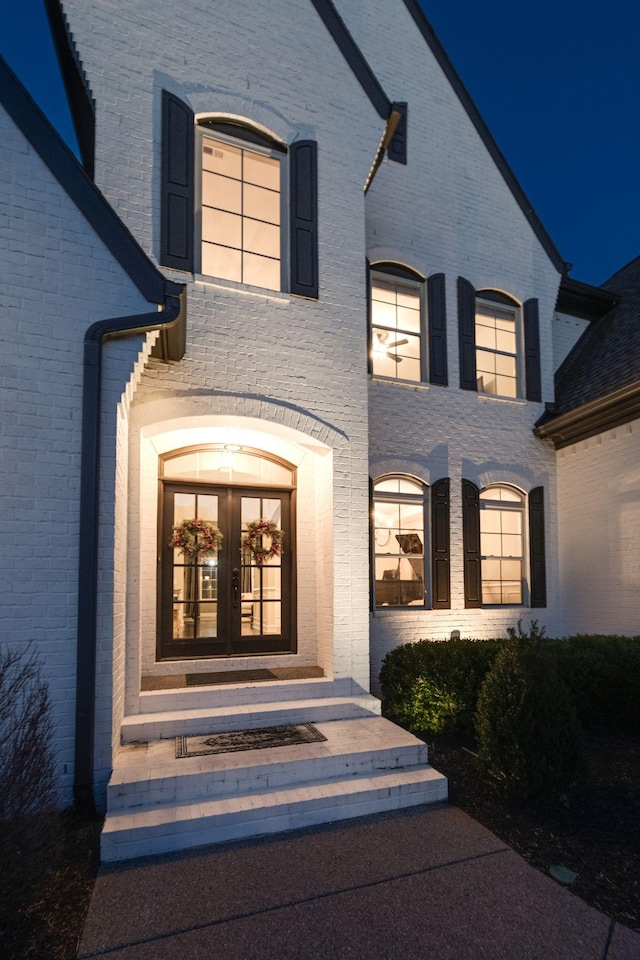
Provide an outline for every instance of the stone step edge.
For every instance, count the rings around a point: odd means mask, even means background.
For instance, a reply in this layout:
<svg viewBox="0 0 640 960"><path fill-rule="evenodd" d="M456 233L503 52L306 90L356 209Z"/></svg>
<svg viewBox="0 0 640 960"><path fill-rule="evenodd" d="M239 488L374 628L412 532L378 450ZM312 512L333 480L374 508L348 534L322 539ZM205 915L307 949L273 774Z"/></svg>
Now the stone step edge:
<svg viewBox="0 0 640 960"><path fill-rule="evenodd" d="M316 697L360 695L367 695L367 691L354 691L351 683L338 679L326 677L303 680L285 680L250 682L235 684L199 685L187 688L141 691L139 695L139 707L141 713L154 713L165 702L183 701L204 699L213 695L230 706L234 706L234 698L242 697L253 703L286 702L288 694L292 693L298 700L302 697Z"/></svg>
<svg viewBox="0 0 640 960"><path fill-rule="evenodd" d="M232 706L191 708L153 713L132 714L124 717L121 724L121 730L127 730L138 726L176 723L189 720L216 720L236 717L241 718L249 718L253 715L269 713L284 713L310 709L324 710L334 708L345 707L351 704L366 710L374 716L379 716L381 711L381 701L373 696L354 697L356 696L296 700L292 701L270 701ZM203 733L218 731L208 730Z"/></svg>
<svg viewBox="0 0 640 960"><path fill-rule="evenodd" d="M173 759L167 765L148 768L134 767L121 772L116 764L107 787L107 797L114 797L114 803L126 788L145 787L140 793L149 793L162 788L163 783L179 780L186 790L192 782L196 788L199 780L211 783L212 779L222 782L244 780L248 786L241 793L255 796L256 790L249 785L258 778L274 774L275 767L281 776L291 776L290 785L320 782L327 778L322 773L322 768L341 767L346 764L369 764L371 769L390 770L408 769L421 764L428 764L428 746L417 739L415 743L392 744L373 750L370 744L364 744L360 750L356 743L352 743L341 752L317 756L312 753L305 757L296 756L284 757L262 763L247 761L244 765L231 768L191 769L186 765L189 758ZM310 780L304 771L310 763L321 775ZM299 746L313 747L319 745L311 743ZM245 751L260 754L265 751ZM375 766L389 762L389 766ZM177 763L184 765L176 768Z"/></svg>
<svg viewBox="0 0 640 960"><path fill-rule="evenodd" d="M426 786L418 784L421 789L394 787L377 788L335 797L329 805L298 803L295 808L274 808L266 818L263 811L260 817L220 826L219 822L191 820L191 831L182 829L172 833L169 827L159 835L149 837L147 830L135 831L134 837L115 834L103 836L101 846L102 863L120 862L137 858L170 853L209 845L226 843L275 835L325 824L427 804L435 806L447 800L446 780L444 786L440 783Z"/></svg>
<svg viewBox="0 0 640 960"><path fill-rule="evenodd" d="M436 793L435 802L447 799L447 779L427 763L398 771L394 769L373 776L368 773L317 781L293 788L285 786L264 791L211 800L201 800L190 803L155 805L141 808L107 812L102 835L109 836L121 831L142 830L152 833L162 833L162 827L169 826L173 834L185 830L206 819L215 819L219 826L245 821L248 816L262 818L265 811L284 806L291 808L290 813L294 814L296 807L316 802L320 808L332 799L384 790L401 792L403 788L413 792L427 791ZM194 816L196 807L199 813Z"/></svg>

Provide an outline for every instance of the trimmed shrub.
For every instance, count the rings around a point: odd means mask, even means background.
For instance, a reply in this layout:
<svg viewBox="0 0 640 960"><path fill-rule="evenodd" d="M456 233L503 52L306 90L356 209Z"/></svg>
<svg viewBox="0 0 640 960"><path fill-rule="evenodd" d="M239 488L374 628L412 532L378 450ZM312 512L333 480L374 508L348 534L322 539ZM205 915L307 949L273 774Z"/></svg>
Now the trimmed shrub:
<svg viewBox="0 0 640 960"><path fill-rule="evenodd" d="M580 635L552 642L560 673L571 693L580 721L585 728L606 727L628 730L640 730L640 637L600 636Z"/></svg>
<svg viewBox="0 0 640 960"><path fill-rule="evenodd" d="M386 712L396 721L410 730L447 736L458 735L473 736L474 715L481 685L503 641L454 639L441 641L423 640L396 648L386 656L381 668L380 679Z"/></svg>
<svg viewBox="0 0 640 960"><path fill-rule="evenodd" d="M501 792L510 799L558 795L583 779L585 766L580 727L569 692L559 675L548 641L513 635L505 642L484 682L479 696L476 720L480 764L495 780Z"/></svg>

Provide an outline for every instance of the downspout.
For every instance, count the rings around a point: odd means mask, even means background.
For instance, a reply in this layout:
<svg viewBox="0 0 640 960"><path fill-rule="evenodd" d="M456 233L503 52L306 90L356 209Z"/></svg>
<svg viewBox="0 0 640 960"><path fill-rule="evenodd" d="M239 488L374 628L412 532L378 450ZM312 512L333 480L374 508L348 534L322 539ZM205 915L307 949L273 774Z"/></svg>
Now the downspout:
<svg viewBox="0 0 640 960"><path fill-rule="evenodd" d="M84 339L81 459L77 650L75 764L74 799L77 810L89 816L96 812L93 785L95 712L98 573L101 387L102 346L105 341L159 331L164 348L164 359L181 359L175 341L171 350L172 336L185 318L185 286L165 280L164 309L144 314L106 319L95 323L87 330Z"/></svg>

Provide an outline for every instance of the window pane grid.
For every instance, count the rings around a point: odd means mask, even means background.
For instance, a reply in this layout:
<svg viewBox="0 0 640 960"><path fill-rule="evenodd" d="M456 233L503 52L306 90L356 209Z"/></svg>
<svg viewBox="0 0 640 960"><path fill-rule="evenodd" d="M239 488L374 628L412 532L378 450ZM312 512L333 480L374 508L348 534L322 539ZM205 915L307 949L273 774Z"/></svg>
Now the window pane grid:
<svg viewBox="0 0 640 960"><path fill-rule="evenodd" d="M203 142L201 268L203 273L238 282L275 289L280 289L281 256L280 251L280 160L222 142L207 140Z"/></svg>
<svg viewBox="0 0 640 960"><path fill-rule="evenodd" d="M417 496L402 495L398 498L375 498L374 503L374 553L375 601L377 607L423 606L425 589L424 520L424 499L421 491ZM380 486L396 485L399 491L404 482L401 478L389 478L380 482ZM417 488L415 482L408 481L412 488Z"/></svg>
<svg viewBox="0 0 640 960"><path fill-rule="evenodd" d="M514 491L502 487L481 491L480 529L482 574L482 603L489 605L518 605L523 603L523 525L524 505L522 497Z"/></svg>
<svg viewBox="0 0 640 960"><path fill-rule="evenodd" d="M419 382L422 378L421 361L421 300L419 290L407 284L375 279L371 286L372 350L372 365L374 375Z"/></svg>
<svg viewBox="0 0 640 960"><path fill-rule="evenodd" d="M517 397L517 343L516 316L514 312L477 304L475 323L477 388L479 392L495 395L511 397Z"/></svg>

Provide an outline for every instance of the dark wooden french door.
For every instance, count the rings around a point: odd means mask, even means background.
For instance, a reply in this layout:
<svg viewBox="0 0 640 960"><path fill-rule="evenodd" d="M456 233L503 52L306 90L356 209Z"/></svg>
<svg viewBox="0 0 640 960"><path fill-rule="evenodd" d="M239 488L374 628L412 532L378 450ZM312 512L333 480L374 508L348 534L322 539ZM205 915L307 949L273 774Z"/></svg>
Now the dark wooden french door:
<svg viewBox="0 0 640 960"><path fill-rule="evenodd" d="M163 660L238 656L295 652L293 525L291 491L268 488L227 487L165 481L162 485L162 509L159 558L159 627L158 658ZM218 551L196 561L190 561L170 544L173 525L198 518L216 525L224 537ZM250 551L242 548L241 540L249 522L260 519L272 520L284 532L282 553L259 565Z"/></svg>

